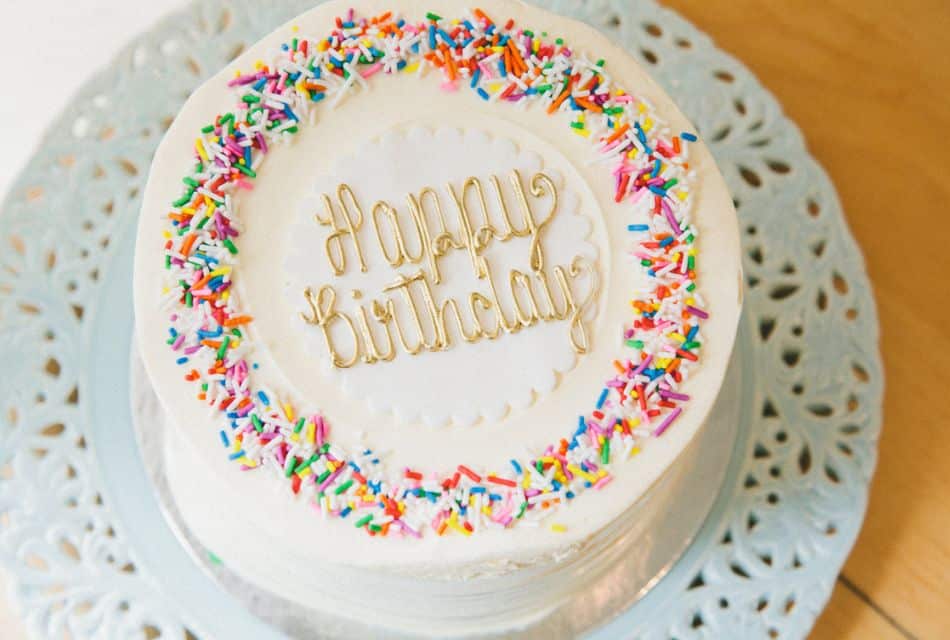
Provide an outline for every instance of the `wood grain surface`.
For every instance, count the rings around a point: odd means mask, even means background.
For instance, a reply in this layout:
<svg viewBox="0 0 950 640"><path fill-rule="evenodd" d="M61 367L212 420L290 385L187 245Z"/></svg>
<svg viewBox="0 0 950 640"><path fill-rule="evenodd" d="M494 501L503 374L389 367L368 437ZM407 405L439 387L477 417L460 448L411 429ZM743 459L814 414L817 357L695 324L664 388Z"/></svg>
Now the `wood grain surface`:
<svg viewBox="0 0 950 640"><path fill-rule="evenodd" d="M829 173L838 190L849 223L864 253L875 290L881 323L886 385L880 455L865 526L840 578L830 604L816 625L814 639L950 638L950 357L950 332L944 316L950 309L950 255L940 240L950 212L950 3L945 0L791 0L767 2L760 0L662 0L711 35L719 46L742 60L776 96L802 130L812 153ZM933 249L924 238L939 242Z"/></svg>

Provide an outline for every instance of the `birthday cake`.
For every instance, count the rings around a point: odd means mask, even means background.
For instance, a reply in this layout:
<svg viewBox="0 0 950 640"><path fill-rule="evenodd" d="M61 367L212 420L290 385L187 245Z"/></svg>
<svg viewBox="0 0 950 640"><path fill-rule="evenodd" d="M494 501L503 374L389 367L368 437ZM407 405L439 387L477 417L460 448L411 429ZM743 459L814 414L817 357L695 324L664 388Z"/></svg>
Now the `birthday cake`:
<svg viewBox="0 0 950 640"><path fill-rule="evenodd" d="M154 159L144 199L134 261L137 345L166 414L165 467L174 501L191 533L240 577L288 601L347 617L362 617L372 601L373 620L393 628L446 623L432 633L529 623L599 575L620 556L654 560L661 553L655 523L674 514L689 488L702 434L716 436L708 413L721 390L742 304L737 219L724 183L695 129L636 62L592 28L525 4L503 0L425 3L414 0L323 3L256 43L194 93L174 120Z"/></svg>

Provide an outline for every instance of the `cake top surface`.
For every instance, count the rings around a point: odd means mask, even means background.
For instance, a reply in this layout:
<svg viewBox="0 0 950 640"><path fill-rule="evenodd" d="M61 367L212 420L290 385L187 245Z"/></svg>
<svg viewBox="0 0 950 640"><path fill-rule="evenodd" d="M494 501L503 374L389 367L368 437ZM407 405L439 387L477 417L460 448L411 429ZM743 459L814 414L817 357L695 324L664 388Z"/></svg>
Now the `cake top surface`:
<svg viewBox="0 0 950 640"><path fill-rule="evenodd" d="M526 5L500 1L439 3L437 16L423 2L323 3L253 46L189 98L156 154L145 195L136 252L136 317L140 349L158 394L189 445L227 480L227 493L247 509L249 525L323 543L327 555L352 550L354 564L377 563L400 544L398 563L422 562L436 546L447 560L490 562L506 554L529 558L582 539L619 516L662 474L699 429L718 391L733 343L741 296L736 213L708 151L670 100L634 61L592 29Z"/></svg>

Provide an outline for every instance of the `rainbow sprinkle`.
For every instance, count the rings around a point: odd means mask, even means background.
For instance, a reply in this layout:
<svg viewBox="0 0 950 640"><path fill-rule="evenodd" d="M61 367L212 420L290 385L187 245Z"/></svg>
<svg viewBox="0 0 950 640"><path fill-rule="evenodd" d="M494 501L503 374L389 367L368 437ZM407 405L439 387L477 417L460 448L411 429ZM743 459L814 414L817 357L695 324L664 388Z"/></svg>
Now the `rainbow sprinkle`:
<svg viewBox="0 0 950 640"><path fill-rule="evenodd" d="M708 317L696 287L696 230L690 222L688 143L697 140L693 133L670 134L647 101L613 86L603 60L590 61L561 42L508 23L496 23L476 8L464 18L450 21L431 13L415 24L387 13L367 20L349 12L325 39L296 38L283 45L270 64L257 63L253 71L235 76L229 83L237 92L234 110L217 117L194 139L195 169L183 179L185 191L171 204L163 254L169 278L162 307L171 310L168 343L187 380L197 383L198 398L227 417L219 436L229 458L246 470L274 467L323 515L347 519L371 535L421 536L425 530L469 536L483 529L538 524L589 487L599 489L611 482L609 467L638 453L642 439L661 436L676 421L689 397L676 390L699 358L701 322ZM509 468L487 472L461 464L441 473L407 469L389 476L373 450L347 451L329 441L329 426L319 413L300 414L272 390L252 387L246 329L253 319L241 313L232 289L239 252L235 200L240 190L250 190L267 153L290 138L325 105L333 106L376 74L422 74L435 69L445 90L469 89L479 101L527 103L567 118L570 132L589 139L613 173L616 201L645 212L648 221L627 225L637 239L630 262L650 276L652 287L630 301L633 319L622 335L630 357L613 361L613 371L588 414L582 415L564 437L530 460L512 459ZM545 525L553 532L565 532L564 524Z"/></svg>

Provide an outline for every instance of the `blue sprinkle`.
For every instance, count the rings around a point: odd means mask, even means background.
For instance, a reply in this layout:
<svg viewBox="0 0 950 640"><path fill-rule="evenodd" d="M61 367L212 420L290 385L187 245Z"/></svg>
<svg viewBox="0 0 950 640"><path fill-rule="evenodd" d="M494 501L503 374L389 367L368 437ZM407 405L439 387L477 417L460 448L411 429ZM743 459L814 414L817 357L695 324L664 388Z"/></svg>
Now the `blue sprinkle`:
<svg viewBox="0 0 950 640"><path fill-rule="evenodd" d="M407 66L407 62L404 60L400 60L397 64L396 66L397 70L401 70L405 68Z"/></svg>
<svg viewBox="0 0 950 640"><path fill-rule="evenodd" d="M361 468L352 461L350 461L349 460L348 465L358 473L361 473Z"/></svg>
<svg viewBox="0 0 950 640"><path fill-rule="evenodd" d="M244 456L245 454L246 453L242 449L238 451L229 455L229 460L235 460L240 458Z"/></svg>
<svg viewBox="0 0 950 640"><path fill-rule="evenodd" d="M583 434L587 428L586 421L584 416L579 416L578 421L578 427L574 434L575 436Z"/></svg>
<svg viewBox="0 0 950 640"><path fill-rule="evenodd" d="M699 327L698 325L693 325L689 331L686 337L687 337L687 342L692 341L693 339L696 335L698 333Z"/></svg>
<svg viewBox="0 0 950 640"><path fill-rule="evenodd" d="M556 480L552 480L552 486L554 491L558 491L561 487L561 483Z"/></svg>
<svg viewBox="0 0 950 640"><path fill-rule="evenodd" d="M628 231L634 232L645 231L649 231L649 225L645 224L631 224L627 226Z"/></svg>
<svg viewBox="0 0 950 640"><path fill-rule="evenodd" d="M488 496L491 502L492 501L499 501L502 499L502 495L493 493Z"/></svg>
<svg viewBox="0 0 950 640"><path fill-rule="evenodd" d="M352 509L350 506L346 506L342 511L341 509L340 514L339 514L341 518L345 518L347 516L351 513Z"/></svg>
<svg viewBox="0 0 950 640"><path fill-rule="evenodd" d="M568 499L572 499L576 496L575 495L573 491L568 491L565 493L565 497Z"/></svg>
<svg viewBox="0 0 950 640"><path fill-rule="evenodd" d="M683 132L682 134L681 132L681 138L687 141L693 142L697 140L697 136L691 133L687 132Z"/></svg>
<svg viewBox="0 0 950 640"><path fill-rule="evenodd" d="M667 192L660 187L655 185L650 185L648 188L650 192L661 197L665 197Z"/></svg>
<svg viewBox="0 0 950 640"><path fill-rule="evenodd" d="M311 100L314 102L318 102L324 99L325 97L325 93L311 93Z"/></svg>
<svg viewBox="0 0 950 640"><path fill-rule="evenodd" d="M438 33L439 37L447 44L452 47L454 47L455 43L450 34L445 31L446 30L439 28Z"/></svg>
<svg viewBox="0 0 950 640"><path fill-rule="evenodd" d="M428 33L428 42L430 50L436 50L436 27L430 23Z"/></svg>
<svg viewBox="0 0 950 640"><path fill-rule="evenodd" d="M299 122L299 118L295 114L286 103L283 108L284 113L290 118L296 122Z"/></svg>
<svg viewBox="0 0 950 640"><path fill-rule="evenodd" d="M221 439L223 444L226 448L230 446L230 442L227 435L225 431L221 430L219 433Z"/></svg>
<svg viewBox="0 0 950 640"><path fill-rule="evenodd" d="M509 461L517 474L522 474L522 469L521 465L515 460L513 459Z"/></svg>
<svg viewBox="0 0 950 640"><path fill-rule="evenodd" d="M596 404L596 407L598 410L602 408L607 398L609 391L609 389L605 387L601 393Z"/></svg>
<svg viewBox="0 0 950 640"><path fill-rule="evenodd" d="M476 88L480 80L481 74L481 69L482 68L478 67L472 76L470 87L474 89Z"/></svg>
<svg viewBox="0 0 950 640"><path fill-rule="evenodd" d="M504 63L503 59L499 59L498 63L497 67L498 65L499 72L502 77L507 77L508 74L506 69Z"/></svg>
<svg viewBox="0 0 950 640"><path fill-rule="evenodd" d="M660 247L664 247L668 246L674 242L674 238L672 236L668 236L659 242Z"/></svg>
<svg viewBox="0 0 950 640"><path fill-rule="evenodd" d="M181 365L182 365L188 362L188 357L181 357L176 360L176 364Z"/></svg>
<svg viewBox="0 0 950 640"><path fill-rule="evenodd" d="M252 364L252 368L256 370L259 368L259 364L255 362L255 363Z"/></svg>
<svg viewBox="0 0 950 640"><path fill-rule="evenodd" d="M475 494L482 494L486 493L486 488L481 486L475 486L470 489L470 493Z"/></svg>
<svg viewBox="0 0 950 640"><path fill-rule="evenodd" d="M486 101L490 100L490 96L487 91L483 88L479 87L477 90L478 94Z"/></svg>
<svg viewBox="0 0 950 640"><path fill-rule="evenodd" d="M258 395L259 399L266 405L269 406L270 404L269 399L266 394L262 391L258 391L257 395Z"/></svg>

